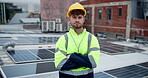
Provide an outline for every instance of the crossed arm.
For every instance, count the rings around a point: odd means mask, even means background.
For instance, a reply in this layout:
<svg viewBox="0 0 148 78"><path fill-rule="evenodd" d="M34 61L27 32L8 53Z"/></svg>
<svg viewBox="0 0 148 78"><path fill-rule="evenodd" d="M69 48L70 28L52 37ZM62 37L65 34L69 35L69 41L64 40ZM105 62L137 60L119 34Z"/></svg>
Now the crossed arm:
<svg viewBox="0 0 148 78"><path fill-rule="evenodd" d="M77 53L73 53L71 54L66 56L67 60L68 59L64 65L62 66L61 70L67 70L74 69L82 67L92 68L92 67L91 63L88 57L88 55L84 55Z"/></svg>

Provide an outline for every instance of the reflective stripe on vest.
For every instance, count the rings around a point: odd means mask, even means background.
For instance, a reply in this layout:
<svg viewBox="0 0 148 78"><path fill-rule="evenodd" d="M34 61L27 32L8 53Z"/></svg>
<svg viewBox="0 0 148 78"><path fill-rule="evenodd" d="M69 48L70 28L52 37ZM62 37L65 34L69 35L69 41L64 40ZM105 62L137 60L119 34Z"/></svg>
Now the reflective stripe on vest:
<svg viewBox="0 0 148 78"><path fill-rule="evenodd" d="M75 75L75 76L79 75L83 75L93 72L93 69L87 69L89 70L77 71L59 71L66 74Z"/></svg>
<svg viewBox="0 0 148 78"><path fill-rule="evenodd" d="M67 51L68 45L68 38L67 34L64 34L64 35L66 42L65 47Z"/></svg>
<svg viewBox="0 0 148 78"><path fill-rule="evenodd" d="M91 51L95 51L100 50L99 48L95 47L91 48L89 48L88 53L88 55Z"/></svg>
<svg viewBox="0 0 148 78"><path fill-rule="evenodd" d="M57 69L59 69L60 70L66 62L68 59L66 58L64 59L58 64Z"/></svg>
<svg viewBox="0 0 148 78"><path fill-rule="evenodd" d="M88 39L88 47L87 54L89 54L90 45L91 43L92 36L89 32Z"/></svg>

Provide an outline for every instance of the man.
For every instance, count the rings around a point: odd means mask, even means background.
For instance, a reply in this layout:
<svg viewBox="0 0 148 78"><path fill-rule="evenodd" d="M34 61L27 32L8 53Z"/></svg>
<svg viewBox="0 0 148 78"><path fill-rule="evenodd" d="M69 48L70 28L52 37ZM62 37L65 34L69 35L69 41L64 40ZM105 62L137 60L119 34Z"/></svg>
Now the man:
<svg viewBox="0 0 148 78"><path fill-rule="evenodd" d="M67 16L69 21L71 25L69 32L64 35L60 37L56 44L57 51L55 54L55 65L58 70L59 68L59 78L94 78L93 72L93 68L95 68L98 64L98 63L100 56L100 49L98 41L96 37L88 32L87 32L85 28L83 28L83 25L85 21L86 11L82 5L78 3L73 3L75 4L71 5L67 13Z"/></svg>

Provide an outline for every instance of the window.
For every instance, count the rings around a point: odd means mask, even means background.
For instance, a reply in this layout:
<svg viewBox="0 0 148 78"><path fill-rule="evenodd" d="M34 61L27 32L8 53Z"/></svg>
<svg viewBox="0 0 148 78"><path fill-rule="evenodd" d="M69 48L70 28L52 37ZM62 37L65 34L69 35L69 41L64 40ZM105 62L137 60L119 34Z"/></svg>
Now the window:
<svg viewBox="0 0 148 78"><path fill-rule="evenodd" d="M98 10L98 20L101 20L102 18L102 9L100 7Z"/></svg>
<svg viewBox="0 0 148 78"><path fill-rule="evenodd" d="M86 14L87 12L86 16L86 20L90 19L89 18L90 10L88 9L86 9Z"/></svg>
<svg viewBox="0 0 148 78"><path fill-rule="evenodd" d="M122 8L118 8L118 16L122 16Z"/></svg>
<svg viewBox="0 0 148 78"><path fill-rule="evenodd" d="M107 10L107 20L111 20L112 16L111 18L112 15L111 12L112 14L112 10L113 9L109 8Z"/></svg>

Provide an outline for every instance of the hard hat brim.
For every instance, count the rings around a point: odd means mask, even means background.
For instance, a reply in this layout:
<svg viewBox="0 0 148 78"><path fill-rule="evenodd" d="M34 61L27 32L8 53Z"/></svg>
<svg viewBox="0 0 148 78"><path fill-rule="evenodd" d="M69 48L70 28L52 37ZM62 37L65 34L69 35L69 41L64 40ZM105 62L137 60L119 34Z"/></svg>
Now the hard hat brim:
<svg viewBox="0 0 148 78"><path fill-rule="evenodd" d="M72 9L67 12L67 17L71 17L70 16L71 11L76 10L78 9ZM77 10L82 10L84 12L84 16L86 16L86 10L84 9L79 9Z"/></svg>

